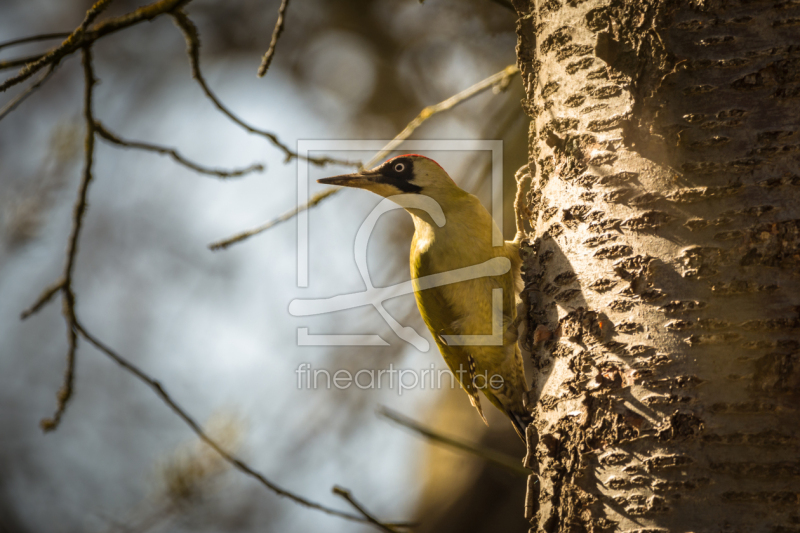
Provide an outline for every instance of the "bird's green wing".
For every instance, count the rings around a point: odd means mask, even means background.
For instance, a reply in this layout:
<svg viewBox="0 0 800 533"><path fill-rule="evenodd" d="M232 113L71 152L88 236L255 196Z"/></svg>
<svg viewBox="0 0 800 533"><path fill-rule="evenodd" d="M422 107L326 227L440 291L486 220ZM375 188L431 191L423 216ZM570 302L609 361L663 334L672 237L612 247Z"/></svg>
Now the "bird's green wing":
<svg viewBox="0 0 800 533"><path fill-rule="evenodd" d="M475 374L475 362L463 346L447 345L443 335L461 335L456 324L457 314L453 309L440 287L435 287L419 291L415 279L432 273L424 255L412 255L411 262L411 274L415 289L415 297L420 313L449 368L469 397L471 403L477 410L484 422L488 424L482 410L480 402L479 391L472 381Z"/></svg>

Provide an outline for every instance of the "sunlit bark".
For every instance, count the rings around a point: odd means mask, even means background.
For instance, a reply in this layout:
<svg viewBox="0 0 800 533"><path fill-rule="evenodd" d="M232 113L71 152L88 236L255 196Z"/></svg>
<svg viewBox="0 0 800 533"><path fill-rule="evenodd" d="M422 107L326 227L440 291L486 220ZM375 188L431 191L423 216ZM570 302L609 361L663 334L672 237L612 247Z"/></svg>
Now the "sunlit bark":
<svg viewBox="0 0 800 533"><path fill-rule="evenodd" d="M669 2L665 1L518 0L518 58L526 90L525 109L531 118L530 149L532 233L526 255L527 343L537 370L530 404L537 420L529 433L529 464L534 470L527 510L536 531L747 532L800 531L799 393L800 212L800 5L796 2L728 1Z"/></svg>

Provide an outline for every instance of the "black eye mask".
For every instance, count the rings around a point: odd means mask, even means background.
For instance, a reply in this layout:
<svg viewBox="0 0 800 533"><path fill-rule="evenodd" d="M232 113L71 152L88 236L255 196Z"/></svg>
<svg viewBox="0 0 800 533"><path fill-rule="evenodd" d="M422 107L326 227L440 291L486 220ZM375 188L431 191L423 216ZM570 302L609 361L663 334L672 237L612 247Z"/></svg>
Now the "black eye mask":
<svg viewBox="0 0 800 533"><path fill-rule="evenodd" d="M413 169L413 163L410 159L402 158L397 158L388 162L379 168L377 176L374 179L375 182L391 185L406 193L419 193L423 188L410 183L414 176Z"/></svg>

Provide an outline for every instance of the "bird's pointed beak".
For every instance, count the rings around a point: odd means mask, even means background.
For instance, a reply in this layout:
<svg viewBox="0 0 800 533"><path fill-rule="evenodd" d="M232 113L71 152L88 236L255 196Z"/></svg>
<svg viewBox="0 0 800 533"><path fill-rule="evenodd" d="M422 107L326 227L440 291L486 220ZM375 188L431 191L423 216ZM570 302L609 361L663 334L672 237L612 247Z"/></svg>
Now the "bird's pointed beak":
<svg viewBox="0 0 800 533"><path fill-rule="evenodd" d="M367 171L354 173L335 176L326 178L318 179L317 182L321 184L335 185L351 187L362 188L373 181L371 179L375 177L375 173Z"/></svg>

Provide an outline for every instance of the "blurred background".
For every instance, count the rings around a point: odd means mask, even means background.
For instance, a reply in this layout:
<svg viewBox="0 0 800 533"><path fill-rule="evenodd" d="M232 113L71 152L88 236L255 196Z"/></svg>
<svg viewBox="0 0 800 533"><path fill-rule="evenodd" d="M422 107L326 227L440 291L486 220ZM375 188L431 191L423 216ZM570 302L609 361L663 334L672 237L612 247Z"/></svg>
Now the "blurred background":
<svg viewBox="0 0 800 533"><path fill-rule="evenodd" d="M277 484L326 505L353 511L330 491L334 483L346 487L381 520L419 521L418 531L527 531L522 513L526 478L424 439L375 413L383 405L436 430L521 458L524 448L503 416L488 406L488 430L459 389L430 390L298 388L296 369L303 362L315 369L445 368L435 348L424 354L397 338L372 307L317 317L293 318L286 309L293 298L318 298L363 290L352 253L356 230L379 199L363 191L343 191L310 211L310 287L296 288L296 224L293 220L224 251L210 252L207 244L269 220L295 206L297 167L261 137L248 134L217 111L191 78L183 37L166 15L102 39L94 49L98 79L94 105L96 117L121 137L171 146L198 163L226 169L264 163L267 171L224 181L194 173L164 157L97 142L95 173L75 271L77 310L88 330L151 375L216 438ZM82 340L79 345L74 396L57 431L43 435L38 420L52 415L65 366L66 332L58 301L22 323L18 316L61 272L83 160L82 74L78 55L64 61L50 81L0 124L0 532L287 531L365 531L371 528L303 508L277 496L220 461L149 389ZM254 75L272 34L278 0L193 1L186 10L200 29L205 78L223 102L246 122L275 133L293 149L299 139L391 139L419 112L515 62L514 14L500 3L486 0L390 0L293 0L272 66L263 80ZM504 141L505 236L513 237L513 172L526 161L527 120L521 110L522 86L516 77L504 93L487 92L423 124L413 139L500 139ZM0 42L32 34L71 31L92 3L85 0L4 0L0 6ZM413 229L409 215L395 210L383 216L372 235L368 256L373 282L379 287L408 280L408 249ZM440 162L457 182L489 205L489 153L425 153ZM375 333L391 343L385 347L299 347L296 328L308 327L310 333ZM388 311L431 341L410 295L387 302ZM47 42L0 50L0 61L45 51ZM116 0L102 17L121 15L140 6L138 1ZM322 190L313 180L349 169L311 167L311 193ZM341 158L368 160L370 153L330 153ZM0 108L20 91L17 87L0 96Z"/></svg>

